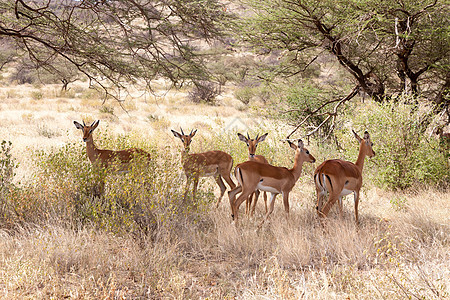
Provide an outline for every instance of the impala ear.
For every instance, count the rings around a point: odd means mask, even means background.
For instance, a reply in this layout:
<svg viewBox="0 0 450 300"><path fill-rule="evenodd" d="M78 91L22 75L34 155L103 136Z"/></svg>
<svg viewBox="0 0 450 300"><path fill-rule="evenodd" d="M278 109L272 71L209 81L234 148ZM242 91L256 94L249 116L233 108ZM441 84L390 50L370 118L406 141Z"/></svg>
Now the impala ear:
<svg viewBox="0 0 450 300"><path fill-rule="evenodd" d="M296 145L290 141L288 141L290 147L295 150L298 148L297 145Z"/></svg>
<svg viewBox="0 0 450 300"><path fill-rule="evenodd" d="M191 131L190 135L191 137L195 136L195 135L197 131L197 129L196 129L192 131Z"/></svg>
<svg viewBox="0 0 450 300"><path fill-rule="evenodd" d="M360 141L362 140L357 133L353 130L352 131L355 137L358 141L358 142L362 142Z"/></svg>
<svg viewBox="0 0 450 300"><path fill-rule="evenodd" d="M240 140L246 143L248 142L248 139L243 135L239 133L237 134Z"/></svg>
<svg viewBox="0 0 450 300"><path fill-rule="evenodd" d="M366 132L365 130L363 138L366 140L370 139L370 136L367 130Z"/></svg>
<svg viewBox="0 0 450 300"><path fill-rule="evenodd" d="M96 129L99 124L99 120L95 121L94 121L91 126L92 128L91 127L91 132Z"/></svg>
<svg viewBox="0 0 450 300"><path fill-rule="evenodd" d="M85 127L76 121L75 121L73 122L77 129L82 129Z"/></svg>
<svg viewBox="0 0 450 300"><path fill-rule="evenodd" d="M171 131L175 137L180 138L182 141L182 135L179 133L173 130L171 130Z"/></svg>
<svg viewBox="0 0 450 300"><path fill-rule="evenodd" d="M304 144L302 140L300 138L298 141L298 147L300 151L302 151L304 147Z"/></svg>
<svg viewBox="0 0 450 300"><path fill-rule="evenodd" d="M268 134L269 133L265 133L265 134L261 136L257 139L257 143L264 141Z"/></svg>

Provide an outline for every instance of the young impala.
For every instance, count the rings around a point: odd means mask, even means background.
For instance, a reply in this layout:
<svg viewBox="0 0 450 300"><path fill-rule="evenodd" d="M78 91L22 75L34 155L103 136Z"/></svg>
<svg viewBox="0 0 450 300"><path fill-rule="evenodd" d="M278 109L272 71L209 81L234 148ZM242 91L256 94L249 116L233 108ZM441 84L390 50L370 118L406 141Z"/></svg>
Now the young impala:
<svg viewBox="0 0 450 300"><path fill-rule="evenodd" d="M193 181L193 198L194 200L199 180L199 177L204 177L213 176L220 188L221 192L216 205L218 206L226 190L226 187L221 177L223 177L232 190L235 186L234 182L231 179L230 175L233 164L233 160L230 155L222 151L210 151L201 153L189 154L190 146L192 138L196 133L197 130L191 131L190 135L185 135L181 128L181 134L173 130L171 130L175 137L179 138L183 142L184 148L181 154L181 160L185 174L186 174L187 180L184 196L184 200L186 201L187 196L190 183Z"/></svg>
<svg viewBox="0 0 450 300"><path fill-rule="evenodd" d="M255 154L258 143L264 141L268 134L268 132L261 136L257 135L255 139L251 139L247 133L247 137L239 133L238 132L238 136L241 141L245 142L248 148L249 154L248 160L268 164L267 160L264 156ZM246 204L246 213L253 216L259 196L260 192L259 190L255 190L248 198ZM267 213L267 194L264 190L263 195L265 206L265 213ZM251 205L254 197L253 208Z"/></svg>
<svg viewBox="0 0 450 300"><path fill-rule="evenodd" d="M314 178L317 196L317 208L319 216L326 217L329 211L336 201L339 201L339 212L341 219L343 216L342 197L354 192L355 212L355 220L358 225L358 207L360 190L362 185L362 173L365 156L374 157L375 153L372 148L373 144L370 139L370 134L366 131L362 139L352 130L355 137L360 144L359 153L356 163L351 162L338 159L324 161L315 171ZM322 206L326 193L329 193L329 199L323 207Z"/></svg>
<svg viewBox="0 0 450 300"><path fill-rule="evenodd" d="M99 119L90 125L86 125L85 123L81 124L76 121L74 121L75 128L82 130L83 134L83 141L86 142L86 152L88 157L92 164L107 167L113 164L117 164L117 167L122 171L127 170L132 159L138 156L142 156L142 157L150 160L151 158L150 154L141 149L133 148L125 150L121 150L117 151L109 150L98 149L95 145L93 139L92 132L97 128L99 124Z"/></svg>
<svg viewBox="0 0 450 300"><path fill-rule="evenodd" d="M249 195L257 189L271 193L269 204L269 210L266 214L263 220L258 227L261 227L265 221L274 210L274 202L277 195L282 193L284 206L287 218L289 214L289 194L299 178L301 174L303 163L308 162L314 163L315 159L304 146L302 140L298 140L297 145L288 141L291 148L295 150L294 166L290 169L283 167L278 167L268 164L264 164L253 161L248 161L241 164L236 167L236 172L239 185L229 192L229 196L233 219L238 220L238 213L240 204L247 199ZM242 192L236 200L236 194Z"/></svg>

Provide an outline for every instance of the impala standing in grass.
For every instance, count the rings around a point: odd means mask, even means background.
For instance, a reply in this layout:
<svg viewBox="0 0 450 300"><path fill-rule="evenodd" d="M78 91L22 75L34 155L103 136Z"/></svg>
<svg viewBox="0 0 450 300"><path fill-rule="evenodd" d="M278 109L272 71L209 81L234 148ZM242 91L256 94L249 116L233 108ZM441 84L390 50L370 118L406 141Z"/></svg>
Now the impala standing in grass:
<svg viewBox="0 0 450 300"><path fill-rule="evenodd" d="M93 165L100 165L104 167L107 167L113 164L117 164L119 170L123 171L128 169L130 163L133 158L141 156L150 160L151 158L150 154L143 150L137 148L133 148L125 150L119 150L119 151L99 149L95 146L92 135L94 130L98 127L99 123L99 119L90 125L86 125L85 123L81 124L76 121L74 121L76 128L82 130L83 134L83 141L86 142L86 152L89 159Z"/></svg>
<svg viewBox="0 0 450 300"><path fill-rule="evenodd" d="M315 170L314 178L317 196L317 210L320 217L326 217L336 201L339 201L339 209L340 217L343 217L342 197L352 193L354 194L355 212L355 220L357 224L359 223L358 216L358 207L361 185L362 187L362 173L365 156L372 157L376 155L372 148L373 144L370 139L369 132L365 132L362 139L352 130L355 137L360 144L359 153L356 163L351 162L338 159L328 160L324 162ZM328 200L323 207L322 204L327 192L329 196Z"/></svg>
<svg viewBox="0 0 450 300"><path fill-rule="evenodd" d="M74 121L75 128L82 130L83 136L83 141L86 142L86 153L93 166L106 168L113 166L119 171L127 171L133 158L150 160L151 158L150 154L143 150L135 148L124 150L115 151L113 150L98 149L95 145L93 139L93 132L99 124L99 119L90 125L86 125L85 123L81 124L76 121ZM104 187L105 183L102 179L94 189L94 196L101 196L104 191Z"/></svg>
<svg viewBox="0 0 450 300"><path fill-rule="evenodd" d="M218 206L226 190L226 187L221 177L223 177L232 190L235 186L235 185L230 176L233 163L232 157L228 154L222 151L217 151L219 150L191 154L189 153L191 141L197 130L193 130L189 135L185 135L181 127L181 134L173 130L171 130L174 136L178 138L183 142L184 148L181 153L181 160L185 174L187 179L184 196L184 200L186 201L187 196L190 184L193 180L193 198L194 200L200 176L201 177L206 177L213 176L220 188L221 193L217 202L217 206Z"/></svg>
<svg viewBox="0 0 450 300"><path fill-rule="evenodd" d="M238 132L238 136L241 141L245 142L248 148L249 154L248 160L268 164L267 160L264 156L255 154L258 143L264 141L268 134L268 132L261 136L257 135L255 139L251 139L247 133L247 137L239 133ZM246 213L253 217L256 205L261 191L257 190L251 194L248 198L246 204ZM267 192L264 190L263 195L265 206L265 214L268 211L267 206ZM253 208L252 205L252 201L254 197Z"/></svg>
<svg viewBox="0 0 450 300"><path fill-rule="evenodd" d="M298 140L297 144L288 141L291 148L295 150L294 166L290 169L283 167L278 167L268 164L264 164L253 161L248 161L243 163L236 167L236 172L239 185L229 192L229 196L233 219L237 222L239 207L248 197L252 193L257 189L271 193L269 204L269 209L264 218L258 227L261 227L266 220L273 211L274 207L275 199L278 194L282 194L287 219L289 215L289 194L299 178L301 174L303 163L308 162L314 163L315 159L304 146L302 140ZM235 194L242 192L237 199Z"/></svg>

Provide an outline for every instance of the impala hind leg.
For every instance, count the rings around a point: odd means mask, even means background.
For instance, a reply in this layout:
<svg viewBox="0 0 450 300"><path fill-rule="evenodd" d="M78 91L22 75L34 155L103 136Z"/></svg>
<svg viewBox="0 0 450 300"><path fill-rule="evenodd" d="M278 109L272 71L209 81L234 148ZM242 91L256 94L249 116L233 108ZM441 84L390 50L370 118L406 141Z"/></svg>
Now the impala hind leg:
<svg viewBox="0 0 450 300"><path fill-rule="evenodd" d="M323 204L323 200L325 199L326 194L326 190L325 190L321 188L316 184L316 193L317 197L316 210L319 212L321 212Z"/></svg>
<svg viewBox="0 0 450 300"><path fill-rule="evenodd" d="M223 181L221 176L219 175L218 174L215 178L216 181L220 188L221 193L216 204L216 207L218 207L226 190L226 187Z"/></svg>
<svg viewBox="0 0 450 300"><path fill-rule="evenodd" d="M253 216L256 208L256 204L257 204L259 198L260 192L261 191L257 190L254 193L255 197L252 207L251 206L250 216ZM267 212L267 202L266 204L266 214Z"/></svg>
<svg viewBox="0 0 450 300"><path fill-rule="evenodd" d="M231 166L229 169L225 169L219 168L219 173L227 183L229 185L230 189L232 189L236 187L236 185L231 178L230 174L231 170Z"/></svg>
<svg viewBox="0 0 450 300"><path fill-rule="evenodd" d="M245 213L248 215L250 215L251 207L252 202L253 204L253 200L255 193L254 191L253 193L251 193L246 202L246 206Z"/></svg>
<svg viewBox="0 0 450 300"><path fill-rule="evenodd" d="M328 214L331 208L339 198L339 195L330 193L328 201L325 204L322 208L322 210L318 210L318 213L320 217L327 217Z"/></svg>
<svg viewBox="0 0 450 300"><path fill-rule="evenodd" d="M250 189L251 190L243 190L242 192L232 205L232 217L237 223L238 219L238 214L240 205L243 203L254 190Z"/></svg>
<svg viewBox="0 0 450 300"><path fill-rule="evenodd" d="M266 214L262 221L261 222L258 226L258 229L261 228L264 223L268 218L273 211L274 209L275 197L276 199L277 194L273 193L271 193L271 196L269 202L269 210Z"/></svg>
<svg viewBox="0 0 450 300"><path fill-rule="evenodd" d="M341 221L343 218L343 196L340 196L338 199L338 208Z"/></svg>
<svg viewBox="0 0 450 300"><path fill-rule="evenodd" d="M234 202L236 201L236 194L241 192L242 190L242 188L239 184L238 186L234 188L230 191L229 190L228 194L232 216L232 218L234 214L233 209Z"/></svg>

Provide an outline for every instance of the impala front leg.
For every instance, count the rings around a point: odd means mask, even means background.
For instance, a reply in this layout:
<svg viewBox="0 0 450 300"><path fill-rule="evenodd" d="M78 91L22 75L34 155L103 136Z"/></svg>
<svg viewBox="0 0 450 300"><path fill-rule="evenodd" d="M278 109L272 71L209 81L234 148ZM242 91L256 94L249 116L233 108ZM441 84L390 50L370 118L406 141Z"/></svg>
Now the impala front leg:
<svg viewBox="0 0 450 300"><path fill-rule="evenodd" d="M183 198L185 202L186 200L188 195L189 189L190 183L191 185L192 177L188 174L186 174L187 179L186 180L186 184L184 193L184 197Z"/></svg>
<svg viewBox="0 0 450 300"><path fill-rule="evenodd" d="M220 193L221 193L216 204L216 207L218 207L226 190L226 187L224 183L220 174L215 177L215 179L217 184L219 185L220 189Z"/></svg>
<svg viewBox="0 0 450 300"><path fill-rule="evenodd" d="M196 193L199 181L199 177L197 176L196 175L193 179L193 201L195 201Z"/></svg>
<svg viewBox="0 0 450 300"><path fill-rule="evenodd" d="M273 212L274 208L275 199L277 195L276 193L271 193L271 197L269 201L269 210L266 214L264 218L258 226L258 229L261 228L264 223L268 218L271 213Z"/></svg>
<svg viewBox="0 0 450 300"><path fill-rule="evenodd" d="M354 194L355 210L355 221L357 225L359 225L358 212L359 196L359 191L355 191Z"/></svg>
<svg viewBox="0 0 450 300"><path fill-rule="evenodd" d="M289 192L284 192L283 194L282 192L284 206L286 214L286 219L289 220L289 209L290 211L289 204Z"/></svg>

